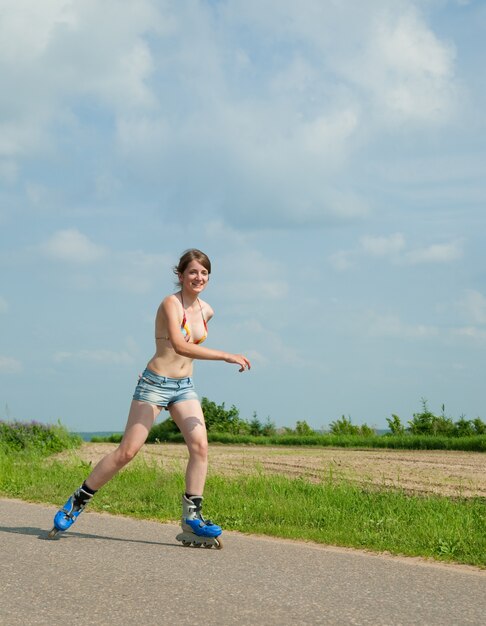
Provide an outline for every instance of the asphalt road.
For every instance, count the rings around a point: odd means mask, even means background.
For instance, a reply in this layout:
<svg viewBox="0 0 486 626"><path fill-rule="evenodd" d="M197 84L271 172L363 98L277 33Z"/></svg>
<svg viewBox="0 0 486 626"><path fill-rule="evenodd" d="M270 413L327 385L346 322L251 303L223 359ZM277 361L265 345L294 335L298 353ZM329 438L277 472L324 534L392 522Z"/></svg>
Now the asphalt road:
<svg viewBox="0 0 486 626"><path fill-rule="evenodd" d="M441 625L486 624L486 571L425 562L417 559L402 559L303 543L255 537L226 532L224 550L185 548L175 541L178 526L85 512L72 529L56 540L46 540L55 508L0 498L0 625L5 626L88 624L103 625L266 625L308 624Z"/></svg>

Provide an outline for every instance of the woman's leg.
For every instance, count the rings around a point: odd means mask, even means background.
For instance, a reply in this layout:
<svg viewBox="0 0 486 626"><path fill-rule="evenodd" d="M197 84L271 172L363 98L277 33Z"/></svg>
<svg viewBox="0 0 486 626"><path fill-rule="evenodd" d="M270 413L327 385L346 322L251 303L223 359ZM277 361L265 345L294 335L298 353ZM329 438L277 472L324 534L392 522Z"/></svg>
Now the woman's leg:
<svg viewBox="0 0 486 626"><path fill-rule="evenodd" d="M201 406L198 400L186 400L174 404L169 407L169 411L172 418L181 431L189 451L189 460L186 471L186 494L203 496L208 464L208 446L206 426Z"/></svg>
<svg viewBox="0 0 486 626"><path fill-rule="evenodd" d="M126 427L122 440L118 448L101 459L88 477L85 482L88 487L95 491L99 489L104 485L123 467L134 458L145 442L149 432L160 410L157 406L144 402L133 400L132 401Z"/></svg>

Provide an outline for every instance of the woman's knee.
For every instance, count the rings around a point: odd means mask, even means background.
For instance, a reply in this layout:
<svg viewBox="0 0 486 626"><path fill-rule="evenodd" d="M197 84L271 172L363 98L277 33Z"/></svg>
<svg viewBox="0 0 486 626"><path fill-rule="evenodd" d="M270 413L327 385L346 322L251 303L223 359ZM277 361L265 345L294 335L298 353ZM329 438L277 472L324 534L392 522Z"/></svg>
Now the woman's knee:
<svg viewBox="0 0 486 626"><path fill-rule="evenodd" d="M207 439L202 439L200 440L194 441L189 444L188 447L190 455L198 458L203 460L207 460L208 452L208 444Z"/></svg>
<svg viewBox="0 0 486 626"><path fill-rule="evenodd" d="M122 467L132 461L139 451L141 447L127 446L121 446L115 451L116 461L118 466Z"/></svg>

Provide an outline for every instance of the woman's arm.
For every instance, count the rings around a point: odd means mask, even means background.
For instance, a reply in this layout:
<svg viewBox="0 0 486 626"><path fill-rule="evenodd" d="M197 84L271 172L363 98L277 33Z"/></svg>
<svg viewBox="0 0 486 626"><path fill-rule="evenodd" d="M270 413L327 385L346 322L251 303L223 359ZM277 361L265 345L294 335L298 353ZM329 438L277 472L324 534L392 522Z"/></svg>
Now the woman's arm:
<svg viewBox="0 0 486 626"><path fill-rule="evenodd" d="M174 298L169 296L163 301L159 311L164 315L166 323L168 336L174 350L178 354L182 356L194 359L207 360L217 360L240 365L240 373L246 369L250 369L251 365L249 361L242 355L229 353L204 347L203 346L186 341L183 336L180 329L179 311Z"/></svg>

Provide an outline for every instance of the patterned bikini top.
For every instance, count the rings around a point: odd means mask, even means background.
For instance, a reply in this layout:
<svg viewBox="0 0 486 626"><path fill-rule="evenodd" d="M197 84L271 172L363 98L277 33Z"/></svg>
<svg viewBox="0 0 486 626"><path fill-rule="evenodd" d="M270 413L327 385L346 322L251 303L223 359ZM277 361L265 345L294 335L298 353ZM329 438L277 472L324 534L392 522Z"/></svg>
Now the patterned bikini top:
<svg viewBox="0 0 486 626"><path fill-rule="evenodd" d="M181 301L183 309L183 319L181 325L181 331L186 341L189 342L191 337L191 333L189 328L187 325L186 313L183 302L182 297L182 292L181 294ZM208 330L206 321L202 310L202 306L198 298L197 300L198 304L199 304L202 318L205 330L205 334L197 340L193 341L194 344L200 344L205 341L208 335Z"/></svg>
<svg viewBox="0 0 486 626"><path fill-rule="evenodd" d="M183 317L180 328L186 342L189 342L191 338L191 332L187 324L187 318L181 292L181 302L183 310ZM197 340L192 341L195 344L200 344L204 342L208 335L208 330L206 321L202 310L202 306L198 298L197 300L200 309L205 331L205 333L202 337ZM163 339L170 340L169 336L165 336Z"/></svg>

